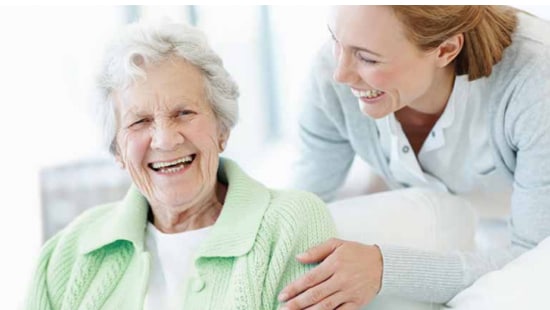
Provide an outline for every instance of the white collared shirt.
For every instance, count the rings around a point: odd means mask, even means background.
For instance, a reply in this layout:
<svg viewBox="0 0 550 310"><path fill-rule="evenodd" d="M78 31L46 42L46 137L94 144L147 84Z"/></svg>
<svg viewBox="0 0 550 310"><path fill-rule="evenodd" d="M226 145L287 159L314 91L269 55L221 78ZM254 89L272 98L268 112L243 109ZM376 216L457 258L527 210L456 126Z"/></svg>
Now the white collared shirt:
<svg viewBox="0 0 550 310"><path fill-rule="evenodd" d="M160 231L152 224L148 223L146 231L146 248L151 254L152 259L148 290L145 298L144 309L149 310L182 309L183 299L185 292L185 286L186 280L193 276L196 271L194 264L194 258L199 246L206 237L212 226L207 227L195 230L172 234L166 234Z"/></svg>
<svg viewBox="0 0 550 310"><path fill-rule="evenodd" d="M383 118L375 120L380 134L380 141L384 154L389 162L389 168L396 180L405 186L425 187L461 195L468 198L472 198L472 202L497 206L499 214L505 214L507 209L513 182L505 173L496 167L491 148L487 115L488 104L482 102L481 98L476 98L470 95L470 87L478 87L478 84L467 81L467 76L458 76L455 80L453 91L442 115L436 123L416 156L399 122L393 113ZM489 216L493 211L487 211Z"/></svg>

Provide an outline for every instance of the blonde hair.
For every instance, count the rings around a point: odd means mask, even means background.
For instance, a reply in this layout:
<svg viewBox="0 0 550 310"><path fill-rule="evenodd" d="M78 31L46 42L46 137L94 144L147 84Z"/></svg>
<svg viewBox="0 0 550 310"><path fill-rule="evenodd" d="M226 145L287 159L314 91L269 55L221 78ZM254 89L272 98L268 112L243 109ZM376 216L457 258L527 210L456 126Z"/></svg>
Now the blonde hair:
<svg viewBox="0 0 550 310"><path fill-rule="evenodd" d="M467 74L470 81L491 75L492 67L502 59L504 51L512 42L512 35L517 25L516 9L504 6L392 6L393 11L404 26L406 37L423 50L434 49L447 39L460 33L464 33L464 46L455 60L456 75Z"/></svg>

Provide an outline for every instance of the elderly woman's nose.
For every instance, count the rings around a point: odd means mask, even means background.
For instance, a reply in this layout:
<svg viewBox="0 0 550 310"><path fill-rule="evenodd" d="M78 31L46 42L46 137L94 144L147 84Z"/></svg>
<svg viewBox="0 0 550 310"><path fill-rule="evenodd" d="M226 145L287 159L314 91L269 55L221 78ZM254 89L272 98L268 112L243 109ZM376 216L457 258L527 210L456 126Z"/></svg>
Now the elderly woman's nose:
<svg viewBox="0 0 550 310"><path fill-rule="evenodd" d="M183 144L185 140L183 134L178 130L177 126L171 125L172 124L159 123L152 128L152 135L151 148L159 150L170 151L176 149L179 145Z"/></svg>

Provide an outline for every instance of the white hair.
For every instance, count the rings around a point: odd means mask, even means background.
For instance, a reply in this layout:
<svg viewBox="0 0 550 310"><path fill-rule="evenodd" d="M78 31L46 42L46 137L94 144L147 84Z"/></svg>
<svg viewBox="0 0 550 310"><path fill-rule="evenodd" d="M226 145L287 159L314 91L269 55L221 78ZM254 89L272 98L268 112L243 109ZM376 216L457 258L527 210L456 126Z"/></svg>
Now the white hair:
<svg viewBox="0 0 550 310"><path fill-rule="evenodd" d="M104 138L111 154L116 155L116 135L118 126L113 98L113 92L125 89L139 78L146 79L146 73L141 67L147 64L159 63L172 57L179 57L196 66L202 73L205 78L205 93L222 131L227 132L233 128L237 121L238 115L238 105L237 101L239 94L238 86L224 67L221 58L211 49L203 32L196 28L182 23L162 22L151 24L141 22L127 25L108 46L105 55L96 84L97 96L97 111L103 128Z"/></svg>

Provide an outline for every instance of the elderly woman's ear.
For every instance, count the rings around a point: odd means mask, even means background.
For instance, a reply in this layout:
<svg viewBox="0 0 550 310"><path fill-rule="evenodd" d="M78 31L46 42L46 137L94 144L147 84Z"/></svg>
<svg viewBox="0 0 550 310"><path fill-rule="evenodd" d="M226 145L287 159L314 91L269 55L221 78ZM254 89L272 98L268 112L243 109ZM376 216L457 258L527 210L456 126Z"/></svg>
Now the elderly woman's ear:
<svg viewBox="0 0 550 310"><path fill-rule="evenodd" d="M118 165L120 169L125 169L125 164L123 159L120 153L119 148L117 143L115 141L114 153L115 161L117 165Z"/></svg>
<svg viewBox="0 0 550 310"><path fill-rule="evenodd" d="M219 142L218 145L219 151L220 153L224 151L226 147L228 138L229 138L229 132L230 131L226 130L220 133L218 141Z"/></svg>
<svg viewBox="0 0 550 310"><path fill-rule="evenodd" d="M125 169L125 165L123 160L119 153L117 152L115 156L115 160L117 164L121 169Z"/></svg>

